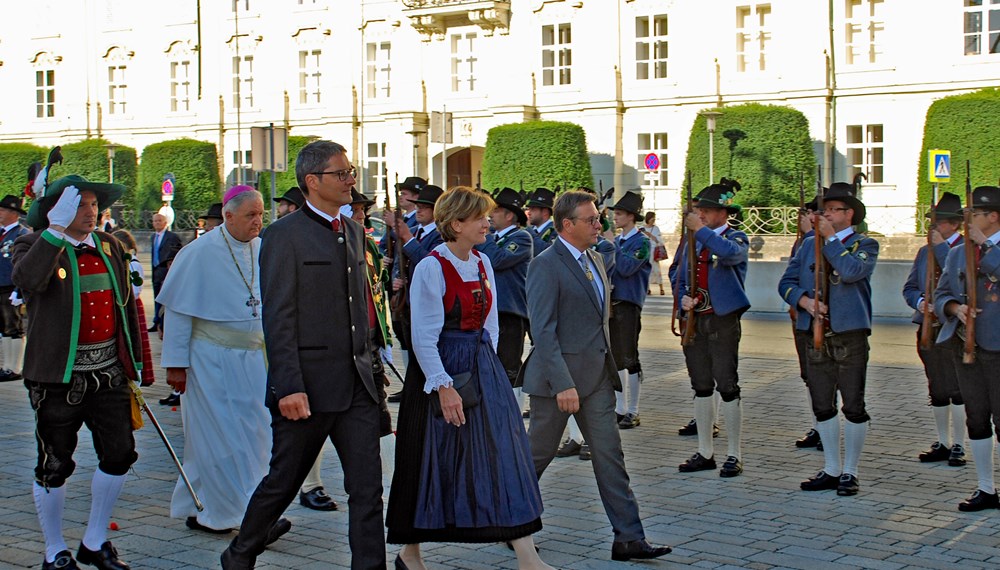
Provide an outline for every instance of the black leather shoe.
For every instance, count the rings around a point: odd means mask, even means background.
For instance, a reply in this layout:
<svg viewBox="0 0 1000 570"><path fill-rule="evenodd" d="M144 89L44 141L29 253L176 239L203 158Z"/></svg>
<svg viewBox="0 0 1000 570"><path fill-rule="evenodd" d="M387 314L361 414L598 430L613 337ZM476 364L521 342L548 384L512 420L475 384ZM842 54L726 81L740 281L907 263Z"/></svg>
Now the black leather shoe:
<svg viewBox="0 0 1000 570"><path fill-rule="evenodd" d="M721 469L719 475L724 478L735 477L743 473L743 468L741 460L734 456L728 456Z"/></svg>
<svg viewBox="0 0 1000 570"><path fill-rule="evenodd" d="M233 553L231 549L236 540L235 538L228 548L224 551L220 557L221 567L224 570L251 570L255 567L256 557L246 558L242 558Z"/></svg>
<svg viewBox="0 0 1000 570"><path fill-rule="evenodd" d="M705 459L701 454L696 452L695 454L683 463L679 465L679 472L694 472L716 468L716 463L714 457Z"/></svg>
<svg viewBox="0 0 1000 570"><path fill-rule="evenodd" d="M623 414L618 414L616 411L616 423L619 423L627 416Z"/></svg>
<svg viewBox="0 0 1000 570"><path fill-rule="evenodd" d="M624 416L618 423L618 427L621 429L631 429L640 426L640 418L638 414L629 413Z"/></svg>
<svg viewBox="0 0 1000 570"><path fill-rule="evenodd" d="M274 523L268 531L265 542L265 546L272 544L289 531L292 526L290 522L287 518L281 517Z"/></svg>
<svg viewBox="0 0 1000 570"><path fill-rule="evenodd" d="M837 495L842 496L855 496L859 491L859 482L857 476L850 474L842 474L838 482L837 491Z"/></svg>
<svg viewBox="0 0 1000 570"><path fill-rule="evenodd" d="M965 512L975 512L987 509L993 509L1000 508L1000 499L995 492L991 494L978 489L968 498L959 504L958 509Z"/></svg>
<svg viewBox="0 0 1000 570"><path fill-rule="evenodd" d="M401 402L402 398L403 391L401 390L392 394L388 395L387 400L390 403L397 403Z"/></svg>
<svg viewBox="0 0 1000 570"><path fill-rule="evenodd" d="M98 551L92 551L81 543L77 556L77 560L82 563L94 566L101 570L130 570L130 566L119 559L117 551L113 546L110 541L105 541Z"/></svg>
<svg viewBox="0 0 1000 570"><path fill-rule="evenodd" d="M178 406L181 404L180 399L180 395L172 393L166 397L159 400L159 405L174 406Z"/></svg>
<svg viewBox="0 0 1000 570"><path fill-rule="evenodd" d="M565 439L556 452L555 457L567 457L577 455L579 455L581 448L581 444L571 439Z"/></svg>
<svg viewBox="0 0 1000 570"><path fill-rule="evenodd" d="M23 376L11 370L7 369L2 369L0 372L0 382L5 382L22 380Z"/></svg>
<svg viewBox="0 0 1000 570"><path fill-rule="evenodd" d="M63 550L57 554L53 562L43 561L42 570L79 570L79 568L72 556L69 550Z"/></svg>
<svg viewBox="0 0 1000 570"><path fill-rule="evenodd" d="M147 331L149 333L154 333L158 332L159 329L157 325L154 324L154 325L148 328Z"/></svg>
<svg viewBox="0 0 1000 570"><path fill-rule="evenodd" d="M299 499L301 505L313 510L322 511L332 511L338 509L338 505L325 491L324 487L318 487L308 492L300 492Z"/></svg>
<svg viewBox="0 0 1000 570"><path fill-rule="evenodd" d="M227 534L231 533L233 529L215 529L201 524L195 516L188 516L185 522L187 528L213 534Z"/></svg>
<svg viewBox="0 0 1000 570"><path fill-rule="evenodd" d="M527 419L530 418L530 410L526 410L522 412L522 417L523 419Z"/></svg>
<svg viewBox="0 0 1000 570"><path fill-rule="evenodd" d="M612 560L619 561L627 561L633 559L651 559L660 557L670 553L673 549L668 546L654 546L644 539L627 542L622 542L614 541L612 547Z"/></svg>
<svg viewBox="0 0 1000 570"><path fill-rule="evenodd" d="M959 444L954 444L951 448L948 460L949 466L957 467L966 465L965 452L963 446Z"/></svg>
<svg viewBox="0 0 1000 570"><path fill-rule="evenodd" d="M795 441L795 446L798 448L812 448L817 446L820 442L820 435L815 429L811 429L801 438Z"/></svg>
<svg viewBox="0 0 1000 570"><path fill-rule="evenodd" d="M590 448L588 444L585 443L581 445L579 456L580 460L588 461L592 459L592 454Z"/></svg>
<svg viewBox="0 0 1000 570"><path fill-rule="evenodd" d="M692 419L685 425L678 429L678 434L682 436L692 436L697 435L697 424L696 420Z"/></svg>
<svg viewBox="0 0 1000 570"><path fill-rule="evenodd" d="M917 458L922 462L936 462L948 460L951 456L951 452L948 447L939 442L934 442L928 450L920 453Z"/></svg>
<svg viewBox="0 0 1000 570"><path fill-rule="evenodd" d="M406 564L404 563L398 554L394 561L394 566L395 570L409 570Z"/></svg>
<svg viewBox="0 0 1000 570"><path fill-rule="evenodd" d="M806 491L817 491L837 489L839 484L839 476L829 475L824 471L820 471L814 476L800 483L800 489Z"/></svg>

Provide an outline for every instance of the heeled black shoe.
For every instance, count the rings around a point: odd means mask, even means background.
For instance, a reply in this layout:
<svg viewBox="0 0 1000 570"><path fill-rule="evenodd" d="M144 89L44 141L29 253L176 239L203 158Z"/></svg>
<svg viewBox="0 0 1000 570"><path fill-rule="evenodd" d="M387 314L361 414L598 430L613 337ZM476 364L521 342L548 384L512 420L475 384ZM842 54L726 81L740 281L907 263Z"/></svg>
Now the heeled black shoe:
<svg viewBox="0 0 1000 570"><path fill-rule="evenodd" d="M404 563L398 554L394 561L394 566L395 570L409 570L406 564Z"/></svg>

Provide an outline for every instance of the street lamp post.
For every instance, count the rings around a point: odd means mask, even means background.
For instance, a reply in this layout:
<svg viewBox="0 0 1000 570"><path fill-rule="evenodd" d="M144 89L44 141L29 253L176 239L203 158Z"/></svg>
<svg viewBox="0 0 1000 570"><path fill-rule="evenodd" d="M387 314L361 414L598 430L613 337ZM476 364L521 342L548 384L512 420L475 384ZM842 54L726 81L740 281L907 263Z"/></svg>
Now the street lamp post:
<svg viewBox="0 0 1000 570"><path fill-rule="evenodd" d="M116 151L119 145L112 143L103 145L107 151L109 167L109 182L114 184L114 168L113 161L115 157Z"/></svg>
<svg viewBox="0 0 1000 570"><path fill-rule="evenodd" d="M710 177L709 184L714 183L714 133L716 129L716 119L722 115L722 112L712 111L705 111L698 114L705 117L709 136L709 163Z"/></svg>

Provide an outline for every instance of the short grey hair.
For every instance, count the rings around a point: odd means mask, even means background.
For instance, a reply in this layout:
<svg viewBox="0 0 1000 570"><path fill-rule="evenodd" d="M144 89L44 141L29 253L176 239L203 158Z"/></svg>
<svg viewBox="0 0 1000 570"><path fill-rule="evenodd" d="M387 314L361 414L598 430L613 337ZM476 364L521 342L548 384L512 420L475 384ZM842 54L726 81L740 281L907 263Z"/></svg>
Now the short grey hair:
<svg viewBox="0 0 1000 570"><path fill-rule="evenodd" d="M553 212L554 224L557 232L561 233L563 230L563 220L574 219L579 206L588 202L592 203L596 203L596 197L592 194L585 191L574 190L565 192L558 196L553 207Z"/></svg>
<svg viewBox="0 0 1000 570"><path fill-rule="evenodd" d="M258 200L263 202L263 196L259 191L253 190L248 190L235 195L223 206L223 213L229 213L234 214L245 203L252 200Z"/></svg>
<svg viewBox="0 0 1000 570"><path fill-rule="evenodd" d="M323 171L327 163L331 157L340 154L346 154L347 150L343 145L327 140L318 140L305 145L299 152L296 159L295 172L298 185L304 194L308 194L308 188L304 178L309 174Z"/></svg>

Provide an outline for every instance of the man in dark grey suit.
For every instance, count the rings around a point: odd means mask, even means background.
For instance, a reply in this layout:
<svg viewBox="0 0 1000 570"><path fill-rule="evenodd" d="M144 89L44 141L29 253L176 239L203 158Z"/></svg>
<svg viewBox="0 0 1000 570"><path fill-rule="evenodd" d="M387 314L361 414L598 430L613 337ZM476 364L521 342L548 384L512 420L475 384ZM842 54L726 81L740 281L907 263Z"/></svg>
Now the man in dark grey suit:
<svg viewBox="0 0 1000 570"><path fill-rule="evenodd" d="M539 478L554 456L570 414L574 416L591 447L593 466L600 494L614 532L612 559L621 561L655 558L671 552L671 547L652 545L646 540L635 497L630 489L615 412L614 390L621 390L616 366L610 353L609 321L610 289L602 258L589 250L597 241L601 228L600 219L592 194L572 190L561 195L554 204L554 217L558 238L530 263L527 281L527 299L530 325L534 346L524 366L523 390L531 396L531 417L529 435L536 471Z"/></svg>
<svg viewBox="0 0 1000 570"><path fill-rule="evenodd" d="M272 415L273 445L269 471L252 496L238 535L222 555L223 568L252 568L257 556L286 529L274 528L279 517L293 499L328 436L336 448L342 464L349 509L349 537L353 570L385 569L385 559L379 433L379 396L371 373L371 351L368 346L369 306L363 227L338 213L341 206L350 203L356 173L343 146L329 141L317 141L304 146L296 159L296 177L307 198L304 208L273 222L264 236L260 256L263 329L269 366L266 401Z"/></svg>

